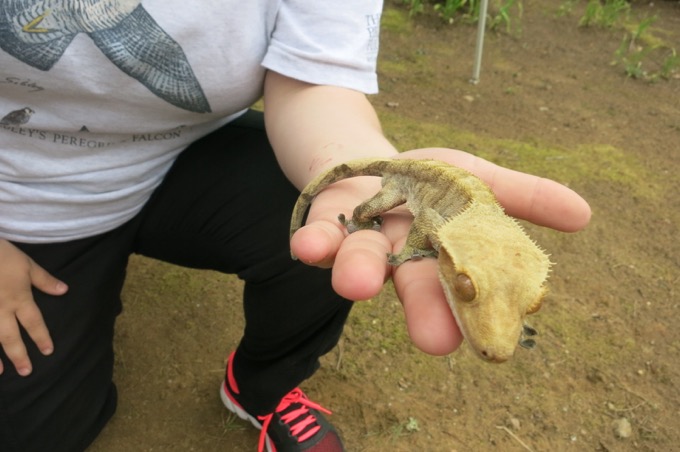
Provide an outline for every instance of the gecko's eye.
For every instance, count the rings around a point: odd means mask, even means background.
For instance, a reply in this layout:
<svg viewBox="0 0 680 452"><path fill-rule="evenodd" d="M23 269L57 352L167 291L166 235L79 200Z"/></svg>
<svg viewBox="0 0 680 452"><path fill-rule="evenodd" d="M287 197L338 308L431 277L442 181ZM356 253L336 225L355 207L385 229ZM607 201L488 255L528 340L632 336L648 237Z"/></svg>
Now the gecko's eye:
<svg viewBox="0 0 680 452"><path fill-rule="evenodd" d="M477 295L476 290L474 284L472 280L467 274L463 273L458 273L455 278L454 284L454 288L457 294L462 301L470 302L474 300Z"/></svg>

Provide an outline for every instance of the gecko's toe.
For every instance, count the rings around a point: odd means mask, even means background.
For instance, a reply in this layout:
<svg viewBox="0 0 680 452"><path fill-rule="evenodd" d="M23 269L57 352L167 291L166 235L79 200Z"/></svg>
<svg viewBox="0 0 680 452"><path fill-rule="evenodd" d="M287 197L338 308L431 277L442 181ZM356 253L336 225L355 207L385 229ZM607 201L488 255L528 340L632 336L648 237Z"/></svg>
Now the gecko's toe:
<svg viewBox="0 0 680 452"><path fill-rule="evenodd" d="M524 324L522 328L522 332L520 337L519 344L522 348L529 349L533 349L536 345L536 340L529 338L538 334L538 331L526 324ZM530 337L528 338L524 336Z"/></svg>
<svg viewBox="0 0 680 452"><path fill-rule="evenodd" d="M348 233L353 233L360 230L369 230L380 231L382 224L383 220L381 216L373 217L368 221L360 222L362 221L357 221L353 218L348 220L346 216L340 213L337 218L340 223L347 228Z"/></svg>
<svg viewBox="0 0 680 452"><path fill-rule="evenodd" d="M533 349L536 345L536 341L532 339L523 339L519 341L519 345L523 348L528 349Z"/></svg>
<svg viewBox="0 0 680 452"><path fill-rule="evenodd" d="M524 324L522 334L528 336L534 336L538 334L537 330L526 324Z"/></svg>

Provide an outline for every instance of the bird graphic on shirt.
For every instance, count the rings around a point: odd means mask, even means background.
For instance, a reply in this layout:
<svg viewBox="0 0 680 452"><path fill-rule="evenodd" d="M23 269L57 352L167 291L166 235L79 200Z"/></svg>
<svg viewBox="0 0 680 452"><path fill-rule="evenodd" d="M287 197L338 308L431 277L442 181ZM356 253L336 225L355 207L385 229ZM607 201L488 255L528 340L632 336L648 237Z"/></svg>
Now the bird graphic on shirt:
<svg viewBox="0 0 680 452"><path fill-rule="evenodd" d="M34 113L32 109L28 107L24 107L24 108L12 111L0 119L0 125L15 126L26 124Z"/></svg>
<svg viewBox="0 0 680 452"><path fill-rule="evenodd" d="M158 97L182 109L202 113L211 112L208 101L180 45L161 28L141 4L141 0L3 0L0 10L0 48L26 64L44 71L50 70L61 57L77 34L86 33L107 58L122 71L137 80Z"/></svg>

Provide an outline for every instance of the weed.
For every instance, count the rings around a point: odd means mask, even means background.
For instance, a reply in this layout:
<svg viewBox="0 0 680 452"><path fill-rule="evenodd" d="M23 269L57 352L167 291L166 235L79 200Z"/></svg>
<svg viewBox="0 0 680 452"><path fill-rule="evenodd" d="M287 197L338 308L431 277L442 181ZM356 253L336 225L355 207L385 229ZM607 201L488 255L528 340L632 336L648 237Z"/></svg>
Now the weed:
<svg viewBox="0 0 680 452"><path fill-rule="evenodd" d="M390 434L392 438L392 441L396 441L400 437L418 432L420 429L418 421L414 417L409 417L406 422L395 424L390 430Z"/></svg>
<svg viewBox="0 0 680 452"><path fill-rule="evenodd" d="M415 15L423 12L424 10L424 1L422 0L403 0L403 3L407 5L409 10L409 14L411 15Z"/></svg>
<svg viewBox="0 0 680 452"><path fill-rule="evenodd" d="M580 0L565 0L559 7L557 12L557 16L560 17L570 15L573 10L573 9L578 2Z"/></svg>
<svg viewBox="0 0 680 452"><path fill-rule="evenodd" d="M593 25L608 28L612 27L623 19L628 17L630 10L630 5L627 0L589 0L584 14L579 23L580 26L589 26Z"/></svg>
<svg viewBox="0 0 680 452"><path fill-rule="evenodd" d="M656 16L643 19L632 31L625 34L619 47L615 52L615 60L613 64L618 64L623 66L626 75L631 78L655 81L660 78L669 79L676 71L680 65L680 60L675 49L659 43L654 44L654 40L647 36L648 31L650 27L656 20ZM666 56L658 66L658 70L654 70L650 71L646 69L649 60L653 60L654 56L659 60L659 53L665 49L669 51L670 55ZM651 42L651 45L646 45L645 42ZM651 54L656 50L655 55Z"/></svg>
<svg viewBox="0 0 680 452"><path fill-rule="evenodd" d="M672 78L680 66L680 58L677 54L676 49L650 33L651 26L657 20L656 16L644 18L639 23L631 22L630 17L631 6L628 0L589 0L579 21L579 26L585 27L596 26L604 28L613 28L626 30L619 46L614 53L613 66L622 66L626 76L630 78L653 81ZM580 0L564 0L556 12L558 16L570 14ZM654 63L650 69L650 62Z"/></svg>
<svg viewBox="0 0 680 452"><path fill-rule="evenodd" d="M403 0L403 3L407 5L410 15L415 15L425 12L426 3L432 3L432 8L445 21L452 23L456 16L462 16L473 22L478 19L479 11L479 0L449 0L439 1L417 0Z"/></svg>
<svg viewBox="0 0 680 452"><path fill-rule="evenodd" d="M661 69L659 73L660 76L665 79L669 79L680 67L680 59L674 47L670 49L671 54L663 61Z"/></svg>
<svg viewBox="0 0 680 452"><path fill-rule="evenodd" d="M631 78L645 78L647 75L642 66L644 57L648 54L649 49L636 45L635 40L635 35L631 35L625 34L619 47L615 52L615 60L614 64L618 64L623 65L626 75Z"/></svg>
<svg viewBox="0 0 680 452"><path fill-rule="evenodd" d="M228 410L223 410L222 421L222 426L223 432L228 433L228 432L245 430L245 426L241 419L235 414L227 411Z"/></svg>
<svg viewBox="0 0 680 452"><path fill-rule="evenodd" d="M418 420L412 417L409 417L407 422L405 425L405 430L410 433L416 432L420 430Z"/></svg>
<svg viewBox="0 0 680 452"><path fill-rule="evenodd" d="M507 0L502 4L500 5L498 13L494 16L491 17L490 26L491 30L495 30L502 25L505 25L506 32L510 32L511 24L511 16L510 11L512 7L516 5L518 9L518 15L520 19L523 11L523 6L521 1L511 0Z"/></svg>
<svg viewBox="0 0 680 452"><path fill-rule="evenodd" d="M479 14L479 0L447 0L443 2L436 2L433 8L439 15L442 19L450 23L454 22L454 17L459 14L463 14L469 21L474 22L478 20Z"/></svg>
<svg viewBox="0 0 680 452"><path fill-rule="evenodd" d="M467 23L475 23L479 20L480 8L480 0L446 0L442 1L414 0L402 0L409 10L411 16L426 12L426 4L431 4L433 9L442 20L452 24L457 18ZM511 9L516 8L520 17L522 12L522 4L521 0L498 0L493 7L497 12L493 13L489 12L489 27L493 30L499 29L503 25L507 32L510 30L512 19Z"/></svg>

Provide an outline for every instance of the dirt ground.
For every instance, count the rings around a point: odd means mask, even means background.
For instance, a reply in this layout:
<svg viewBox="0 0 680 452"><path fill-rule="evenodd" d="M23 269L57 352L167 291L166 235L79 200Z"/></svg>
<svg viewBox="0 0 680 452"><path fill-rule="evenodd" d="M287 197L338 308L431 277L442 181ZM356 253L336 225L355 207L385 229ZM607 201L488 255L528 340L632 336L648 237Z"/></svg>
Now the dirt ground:
<svg viewBox="0 0 680 452"><path fill-rule="evenodd" d="M553 178L572 187L590 202L594 216L587 230L572 235L529 226L530 234L551 253L554 263L548 301L531 322L540 334L536 350L520 350L512 361L501 365L485 364L464 346L449 357L429 357L416 350L408 341L400 308L388 285L382 296L356 305L339 347L324 358L323 368L302 387L316 400L335 411L332 417L350 451L543 451L547 450L642 451L680 451L680 302L677 289L680 278L680 182L680 76L652 81L627 78L622 65L611 65L625 30L577 27L584 5L579 3L571 14L557 15L563 0L525 1L522 17L510 31L488 32L480 84L469 85L476 28L463 24L446 25L429 16L410 20L394 2L383 18L380 79L383 93L372 98L392 141L402 149L435 145L469 150L503 165ZM132 259L125 293L125 310L118 324L116 380L120 395L119 411L90 451L249 451L255 448L258 433L249 425L227 414L217 396L226 353L237 344L243 325L240 307L241 283L232 276L187 270L140 258ZM680 5L679 1L634 2L632 18L658 15L649 32L659 42L680 50ZM648 72L658 72L661 50L649 53Z"/></svg>

